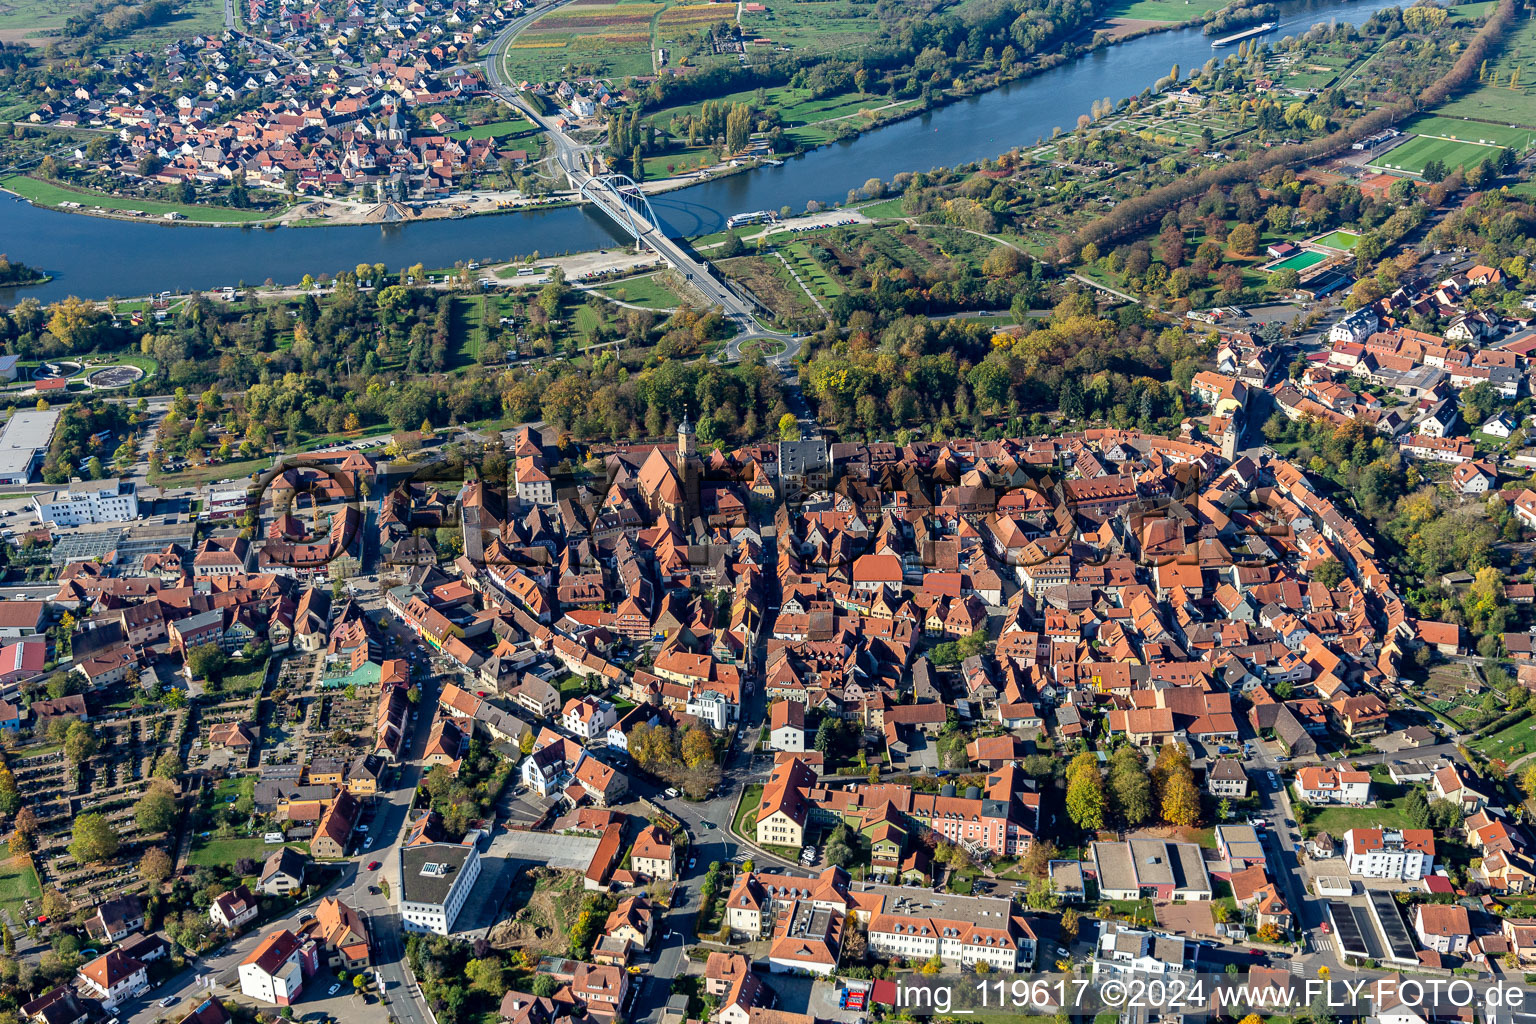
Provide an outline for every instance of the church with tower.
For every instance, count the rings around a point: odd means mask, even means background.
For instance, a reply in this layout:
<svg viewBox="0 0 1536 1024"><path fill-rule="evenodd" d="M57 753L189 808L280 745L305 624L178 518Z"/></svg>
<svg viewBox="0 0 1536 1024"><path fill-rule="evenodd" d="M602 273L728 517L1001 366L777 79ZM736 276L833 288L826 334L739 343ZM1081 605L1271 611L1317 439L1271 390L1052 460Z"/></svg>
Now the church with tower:
<svg viewBox="0 0 1536 1024"><path fill-rule="evenodd" d="M700 512L700 483L704 468L698 455L695 429L686 414L677 431L677 442L674 450L668 451L664 445L653 448L634 478L640 494L646 505L657 518L667 520L683 528Z"/></svg>

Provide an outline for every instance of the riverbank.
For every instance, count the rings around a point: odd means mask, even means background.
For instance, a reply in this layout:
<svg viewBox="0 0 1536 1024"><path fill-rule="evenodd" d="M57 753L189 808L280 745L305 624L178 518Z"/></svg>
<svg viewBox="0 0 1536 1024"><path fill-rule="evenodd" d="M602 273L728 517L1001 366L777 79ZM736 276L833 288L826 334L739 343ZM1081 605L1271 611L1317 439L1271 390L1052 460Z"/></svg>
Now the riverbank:
<svg viewBox="0 0 1536 1024"><path fill-rule="evenodd" d="M361 203L329 198L308 199L275 212L117 196L94 190L77 188L22 175L0 179L0 191L41 209L121 221L172 227L236 227L240 228L313 227L376 224L383 225L458 219L469 216L549 210L572 206L579 202L573 192L529 199L513 194L489 192L469 193L449 201L429 203Z"/></svg>

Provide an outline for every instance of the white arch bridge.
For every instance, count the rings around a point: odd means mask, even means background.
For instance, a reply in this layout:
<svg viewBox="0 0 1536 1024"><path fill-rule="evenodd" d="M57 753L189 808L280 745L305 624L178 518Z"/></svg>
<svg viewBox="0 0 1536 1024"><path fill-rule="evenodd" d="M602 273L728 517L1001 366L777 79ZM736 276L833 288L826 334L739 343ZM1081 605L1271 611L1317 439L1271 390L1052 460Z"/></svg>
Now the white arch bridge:
<svg viewBox="0 0 1536 1024"><path fill-rule="evenodd" d="M586 176L579 183L578 188L582 197L597 205L641 244L647 246L646 236L652 228L660 230L659 221L648 198L633 179L623 173L610 173L596 176Z"/></svg>

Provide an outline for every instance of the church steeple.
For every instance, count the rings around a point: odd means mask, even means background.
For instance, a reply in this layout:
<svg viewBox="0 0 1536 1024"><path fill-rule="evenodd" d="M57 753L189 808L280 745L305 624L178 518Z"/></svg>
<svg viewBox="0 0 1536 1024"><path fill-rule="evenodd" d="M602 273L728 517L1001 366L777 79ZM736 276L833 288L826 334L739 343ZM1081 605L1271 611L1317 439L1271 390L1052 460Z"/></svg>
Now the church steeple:
<svg viewBox="0 0 1536 1024"><path fill-rule="evenodd" d="M679 459L686 459L694 456L696 449L696 443L695 432L686 412L678 428L678 434L677 451Z"/></svg>

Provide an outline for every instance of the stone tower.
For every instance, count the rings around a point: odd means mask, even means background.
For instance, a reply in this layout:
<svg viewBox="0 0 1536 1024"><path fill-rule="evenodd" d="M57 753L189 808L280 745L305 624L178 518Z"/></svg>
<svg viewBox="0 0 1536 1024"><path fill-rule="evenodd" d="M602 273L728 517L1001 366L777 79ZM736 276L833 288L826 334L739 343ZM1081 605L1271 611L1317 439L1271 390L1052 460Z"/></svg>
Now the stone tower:
<svg viewBox="0 0 1536 1024"><path fill-rule="evenodd" d="M678 428L677 454L680 462L693 457L696 453L696 442L695 431L685 411L685 417Z"/></svg>

